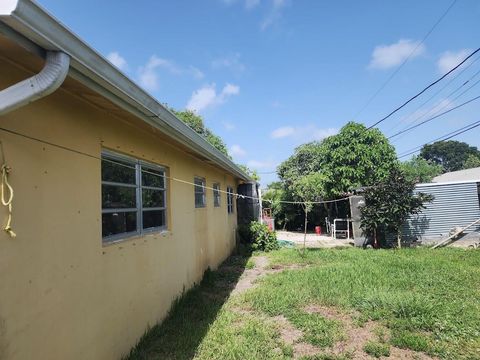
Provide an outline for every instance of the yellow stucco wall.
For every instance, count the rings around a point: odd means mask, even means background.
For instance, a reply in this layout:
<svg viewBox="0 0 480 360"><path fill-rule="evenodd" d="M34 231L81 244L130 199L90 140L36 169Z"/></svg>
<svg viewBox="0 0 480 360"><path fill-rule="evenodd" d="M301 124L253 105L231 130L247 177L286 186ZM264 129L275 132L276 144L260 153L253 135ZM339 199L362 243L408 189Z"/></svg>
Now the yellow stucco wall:
<svg viewBox="0 0 480 360"><path fill-rule="evenodd" d="M168 181L169 232L164 236L157 233L102 247L101 230L101 184L99 160L1 131L0 136L8 165L12 168L10 181L15 191L12 225L18 236L13 239L0 231L0 359L117 359L126 354L148 327L163 319L174 299L200 279L207 266L214 268L230 254L234 246L234 231L236 227L236 214L227 215L226 196L221 194L221 208L214 208L212 192L207 190L207 208L195 210L193 186ZM193 157L135 124L124 121L62 89L46 98L0 117L0 127L6 128L99 157L104 147L168 167L171 176L191 181L197 175L205 177L209 186L220 181L222 191L229 185L236 188L237 180L225 172ZM31 74L0 59L0 89ZM6 218L6 210L2 207L0 215L3 222Z"/></svg>

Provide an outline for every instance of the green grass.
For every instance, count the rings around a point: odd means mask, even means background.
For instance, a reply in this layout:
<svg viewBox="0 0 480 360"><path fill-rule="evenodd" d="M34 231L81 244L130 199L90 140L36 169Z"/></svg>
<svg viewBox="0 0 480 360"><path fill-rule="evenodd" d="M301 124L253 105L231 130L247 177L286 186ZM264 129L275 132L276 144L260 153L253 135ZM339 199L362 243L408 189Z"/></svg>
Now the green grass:
<svg viewBox="0 0 480 360"><path fill-rule="evenodd" d="M284 314L312 303L359 311L362 317L384 323L391 331L393 345L423 352L445 358L480 358L480 252L451 249L434 250L418 248L401 250L362 250L358 249L326 250L309 250L304 258L297 250L281 250L268 255L272 265L306 264L311 265L300 271L287 271L264 279L258 288L246 294L243 301L258 310L271 315Z"/></svg>
<svg viewBox="0 0 480 360"><path fill-rule="evenodd" d="M360 325L370 320L379 322L379 327L363 350L374 356L383 356L391 346L419 351L445 359L480 359L480 252L451 249L435 250L419 248L399 250L372 250L350 249L307 250L305 258L295 249L284 249L266 254L272 266L300 264L309 266L265 276L259 280L256 287L243 294L232 298L229 293L244 268L252 268L255 263L247 258L236 257L229 260L229 271L208 272L202 284L187 293L175 304L166 320L146 334L127 359L292 359L293 349L282 343L278 328L271 318L282 314L295 327L303 331L303 341L313 344L326 352L304 359L341 359L349 357L328 355L329 347L345 337L345 330L340 321L305 311L305 306L315 304L334 308L338 311L354 314L353 323ZM240 313L238 308L249 309Z"/></svg>
<svg viewBox="0 0 480 360"><path fill-rule="evenodd" d="M386 357L390 356L390 345L379 342L373 341L369 341L364 345L363 349L366 353L376 358L379 358L383 356Z"/></svg>

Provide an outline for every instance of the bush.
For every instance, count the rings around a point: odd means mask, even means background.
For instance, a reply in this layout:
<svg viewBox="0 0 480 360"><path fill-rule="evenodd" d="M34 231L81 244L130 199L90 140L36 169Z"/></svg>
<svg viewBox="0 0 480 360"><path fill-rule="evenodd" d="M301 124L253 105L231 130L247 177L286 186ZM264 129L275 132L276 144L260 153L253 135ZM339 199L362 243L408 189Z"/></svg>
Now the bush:
<svg viewBox="0 0 480 360"><path fill-rule="evenodd" d="M257 221L252 221L250 224L250 230L252 237L252 250L266 251L266 252L279 249L279 245L276 236L275 232L269 230L268 226Z"/></svg>

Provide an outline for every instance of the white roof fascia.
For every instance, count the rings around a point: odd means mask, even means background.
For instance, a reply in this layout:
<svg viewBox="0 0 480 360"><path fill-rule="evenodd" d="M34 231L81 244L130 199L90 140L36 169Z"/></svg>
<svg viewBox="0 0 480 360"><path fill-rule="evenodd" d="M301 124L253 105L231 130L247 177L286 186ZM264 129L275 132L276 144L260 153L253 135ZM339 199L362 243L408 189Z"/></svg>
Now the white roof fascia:
<svg viewBox="0 0 480 360"><path fill-rule="evenodd" d="M416 187L426 187L442 185L452 185L456 184L475 183L480 183L480 179L478 180L472 180L456 181L438 182L426 183L422 183L416 184Z"/></svg>
<svg viewBox="0 0 480 360"><path fill-rule="evenodd" d="M32 0L1 0L0 5L0 20L18 33L45 50L52 50L66 52L71 58L69 75L96 91L127 111L132 113L159 130L197 153L209 159L219 166L245 181L251 181L250 177L245 173L227 157L215 148L201 136L184 123L108 61Z"/></svg>

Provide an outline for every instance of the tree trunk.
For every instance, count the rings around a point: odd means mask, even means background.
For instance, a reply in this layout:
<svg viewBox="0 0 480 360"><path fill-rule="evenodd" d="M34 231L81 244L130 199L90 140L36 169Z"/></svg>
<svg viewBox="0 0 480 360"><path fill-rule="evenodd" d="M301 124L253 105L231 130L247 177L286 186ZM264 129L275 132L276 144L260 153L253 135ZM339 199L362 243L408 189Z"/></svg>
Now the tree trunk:
<svg viewBox="0 0 480 360"><path fill-rule="evenodd" d="M373 246L375 249L378 248L377 236L376 227L374 230L374 241Z"/></svg>
<svg viewBox="0 0 480 360"><path fill-rule="evenodd" d="M402 245L401 247L401 232L400 228L397 232L397 244L399 249L401 249Z"/></svg>
<svg viewBox="0 0 480 360"><path fill-rule="evenodd" d="M304 242L303 251L303 255L305 255L306 247L306 239L307 231L308 215L308 211L306 207L305 210L305 215L304 232Z"/></svg>

